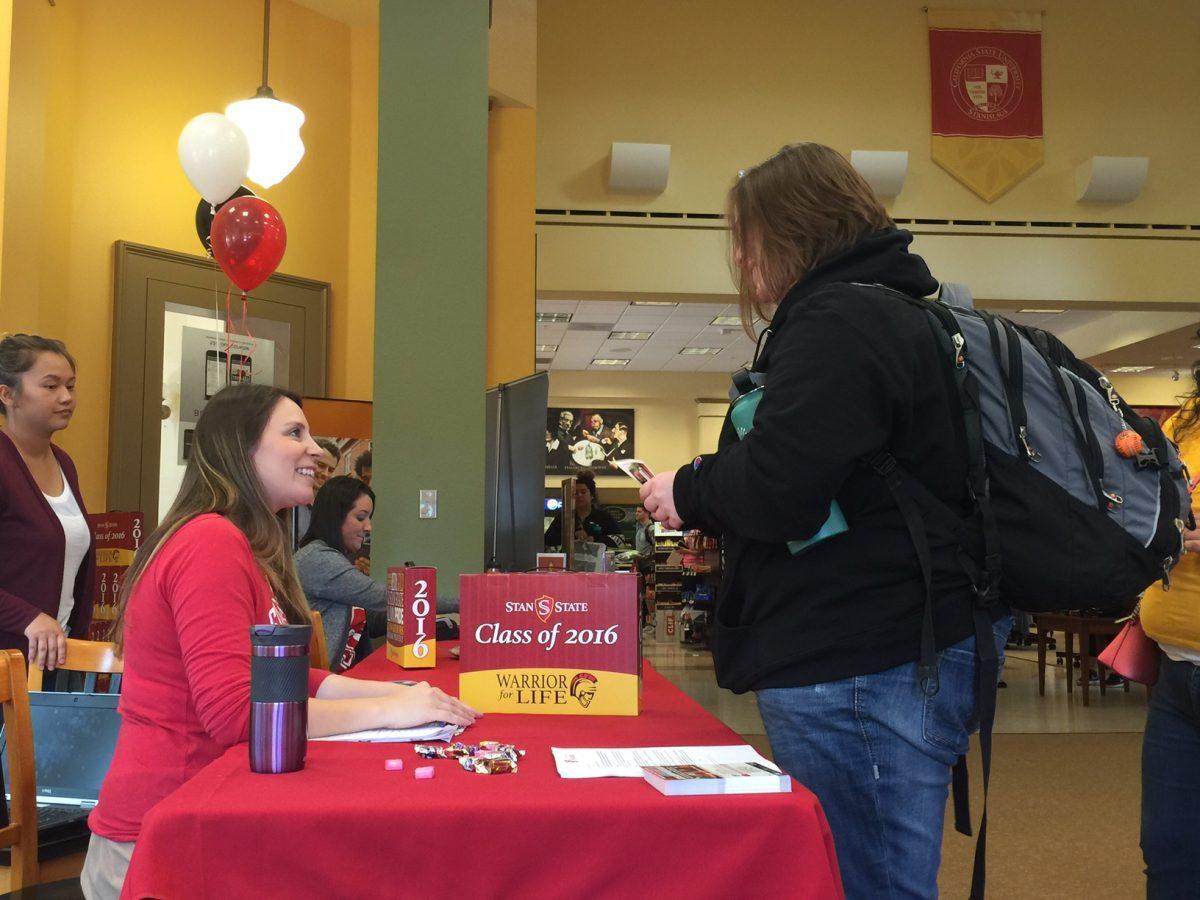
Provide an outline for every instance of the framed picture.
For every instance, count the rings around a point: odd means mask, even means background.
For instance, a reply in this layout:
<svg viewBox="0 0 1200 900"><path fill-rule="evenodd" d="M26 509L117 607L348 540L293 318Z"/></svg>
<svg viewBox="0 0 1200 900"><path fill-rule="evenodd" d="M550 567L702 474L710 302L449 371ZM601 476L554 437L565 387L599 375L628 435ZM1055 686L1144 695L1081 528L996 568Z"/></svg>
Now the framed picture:
<svg viewBox="0 0 1200 900"><path fill-rule="evenodd" d="M546 473L550 475L567 475L582 469L589 469L598 474L619 474L615 461L635 457L634 409L608 409L581 407L549 407L547 411L546 434Z"/></svg>

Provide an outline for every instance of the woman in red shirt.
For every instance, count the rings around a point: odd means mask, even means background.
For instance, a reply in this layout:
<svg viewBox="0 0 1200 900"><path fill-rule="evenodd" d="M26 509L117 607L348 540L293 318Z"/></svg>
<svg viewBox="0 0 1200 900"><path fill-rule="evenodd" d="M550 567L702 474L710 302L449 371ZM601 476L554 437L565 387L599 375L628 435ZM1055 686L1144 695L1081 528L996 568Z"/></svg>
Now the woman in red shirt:
<svg viewBox="0 0 1200 900"><path fill-rule="evenodd" d="M209 402L196 425L192 452L178 497L161 524L137 553L126 580L118 612L116 642L125 662L120 710L123 722L114 757L89 823L93 833L81 881L88 899L118 897L145 812L231 746L248 739L250 678L249 628L254 624L312 622L296 576L290 544L275 514L286 508L312 502L315 466L323 451L311 438L298 396L264 384L226 387ZM313 670L310 674L309 735L314 737L380 727L408 727L436 719L469 726L479 714L436 688L354 680Z"/></svg>

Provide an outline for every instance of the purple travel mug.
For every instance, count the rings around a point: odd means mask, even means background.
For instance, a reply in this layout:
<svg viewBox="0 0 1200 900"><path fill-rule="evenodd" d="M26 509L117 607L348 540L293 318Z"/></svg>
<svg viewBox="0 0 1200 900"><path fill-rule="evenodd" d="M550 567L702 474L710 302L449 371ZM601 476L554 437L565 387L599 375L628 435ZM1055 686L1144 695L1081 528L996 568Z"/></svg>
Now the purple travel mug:
<svg viewBox="0 0 1200 900"><path fill-rule="evenodd" d="M275 774L296 771L304 768L307 740L307 716L309 651L312 629L310 625L257 625L250 628L251 656L251 698L249 741L250 768L254 772Z"/></svg>

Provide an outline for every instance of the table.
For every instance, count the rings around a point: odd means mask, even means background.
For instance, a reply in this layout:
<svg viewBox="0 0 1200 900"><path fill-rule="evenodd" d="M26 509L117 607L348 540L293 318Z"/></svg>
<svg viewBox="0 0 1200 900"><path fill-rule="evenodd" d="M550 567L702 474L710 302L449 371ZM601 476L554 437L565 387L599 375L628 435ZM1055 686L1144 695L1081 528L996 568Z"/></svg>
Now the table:
<svg viewBox="0 0 1200 900"><path fill-rule="evenodd" d="M557 776L549 746L637 746L731 744L741 739L646 664L643 683L643 713L637 717L579 717L488 714L463 737L513 742L529 751L516 775L486 776L469 773L449 759L421 763L437 767L433 781L414 780L416 757L411 744L310 743L305 770L281 776L251 774L246 745L235 746L154 808L145 819L122 896L179 898L240 896L361 897L439 896L548 898L713 897L755 896L829 898L842 897L833 840L815 796L797 784L789 794L664 797L638 778L566 780ZM451 691L457 686L458 664L439 641L437 669L407 673L385 660L382 649L351 672L359 677L424 679ZM403 758L405 771L389 772L382 767L388 757Z"/></svg>
<svg viewBox="0 0 1200 900"><path fill-rule="evenodd" d="M1116 636L1124 626L1124 622L1113 618L1094 616L1046 613L1033 616L1037 633L1038 658L1039 695L1044 696L1045 690L1046 639L1050 631L1064 631L1065 649L1064 657L1066 668L1068 694L1072 693L1074 677L1072 661L1074 635L1078 633L1080 642L1080 664L1083 705L1089 706L1090 689L1089 678L1092 659L1091 636ZM1105 693L1105 678L1101 665L1099 682L1101 693ZM1124 690L1130 689L1126 680Z"/></svg>

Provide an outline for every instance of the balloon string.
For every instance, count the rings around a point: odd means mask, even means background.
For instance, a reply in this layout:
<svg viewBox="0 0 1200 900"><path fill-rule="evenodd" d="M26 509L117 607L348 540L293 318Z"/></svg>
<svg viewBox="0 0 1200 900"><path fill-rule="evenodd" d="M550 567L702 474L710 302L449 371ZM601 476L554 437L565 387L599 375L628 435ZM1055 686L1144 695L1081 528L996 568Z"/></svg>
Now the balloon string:
<svg viewBox="0 0 1200 900"><path fill-rule="evenodd" d="M249 338L251 343L250 348L247 352L247 355L252 356L256 348L256 341L249 328L247 318L247 296L244 290L242 292L242 325L245 335Z"/></svg>
<svg viewBox="0 0 1200 900"><path fill-rule="evenodd" d="M231 349L233 344L232 337L234 330L231 308L231 297L232 285L227 289L226 308L226 345L225 349L227 372L226 384L232 384L231 365Z"/></svg>

